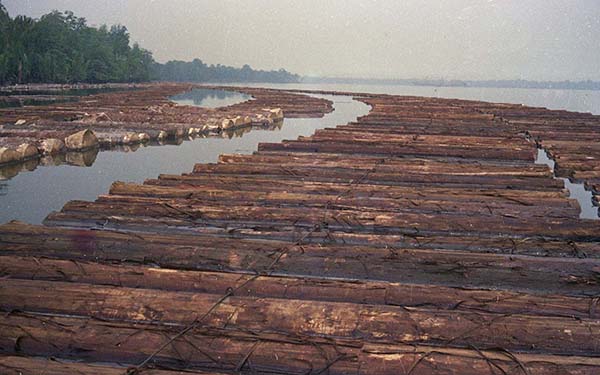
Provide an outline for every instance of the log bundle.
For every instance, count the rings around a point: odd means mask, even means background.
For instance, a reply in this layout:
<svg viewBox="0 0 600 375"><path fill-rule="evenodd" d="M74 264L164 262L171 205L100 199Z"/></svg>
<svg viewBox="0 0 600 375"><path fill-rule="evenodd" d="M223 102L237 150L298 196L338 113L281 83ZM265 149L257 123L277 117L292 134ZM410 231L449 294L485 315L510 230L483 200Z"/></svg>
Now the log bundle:
<svg viewBox="0 0 600 375"><path fill-rule="evenodd" d="M84 96L79 100L73 99L69 101L43 105L12 108L0 108L0 166L19 164L29 160L36 160L42 157L51 158L64 153L88 151L100 148L109 149L123 146L144 144L148 142L163 144L168 140L178 140L189 137L212 135L222 135L231 136L234 131L254 126L269 127L280 125L284 117L321 117L333 109L330 101L305 95L260 88L225 88L231 91L241 92L251 96L251 100L221 108L204 108L174 104L168 97L198 88L206 89L212 87L189 84L156 83L139 85L111 85L109 88L121 91ZM0 172L0 177L13 174ZM97 88L105 88L103 84Z"/></svg>
<svg viewBox="0 0 600 375"><path fill-rule="evenodd" d="M372 106L371 112L355 122L317 131L313 136L272 144L261 144L254 155L222 155L216 164L199 164L187 175L162 175L143 184L115 182L108 193L91 202L74 201L48 216L43 227L14 222L0 226L0 369L7 373L43 373L154 374L380 374L591 375L600 372L600 222L579 219L579 207L546 165L534 164L537 147L514 119L500 116L513 106L441 99L355 94L356 98Z"/></svg>
<svg viewBox="0 0 600 375"><path fill-rule="evenodd" d="M559 110L550 110L543 108L534 108L522 106L512 106L500 109L488 107L487 112L492 113L507 122L516 126L524 132L542 148L546 150L551 158L556 162L555 169L557 175L578 182L585 184L587 189L591 190L596 197L600 193L600 116L584 113L578 113Z"/></svg>

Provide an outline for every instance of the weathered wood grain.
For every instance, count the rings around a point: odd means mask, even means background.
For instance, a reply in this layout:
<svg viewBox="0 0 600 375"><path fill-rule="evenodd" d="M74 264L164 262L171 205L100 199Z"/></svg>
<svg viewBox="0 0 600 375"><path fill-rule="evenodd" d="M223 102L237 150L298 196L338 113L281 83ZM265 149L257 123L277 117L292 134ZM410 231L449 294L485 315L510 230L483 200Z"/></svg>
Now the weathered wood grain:
<svg viewBox="0 0 600 375"><path fill-rule="evenodd" d="M390 374L405 373L413 367L412 374L431 374L447 372L456 374L493 375L504 372L515 375L524 373L544 375L593 375L600 365L596 357L558 356L542 354L513 353L499 349L484 350L479 348L461 349L412 345L386 345L349 342L344 345L335 345L326 340L315 340L305 337L291 337L274 333L235 333L228 330L209 330L198 328L184 338L177 338L163 351L153 358L153 363L171 368L227 370L241 370L245 373L255 371L266 373L307 374L327 371L332 374ZM86 318L49 317L18 313L0 317L0 323L5 333L0 339L0 350L8 354L52 356L59 352L66 358L97 362L118 361L122 363L137 363L145 359L155 348L168 341L181 327L156 324L151 325L104 321Z"/></svg>
<svg viewBox="0 0 600 375"><path fill-rule="evenodd" d="M301 276L278 276L275 271L269 276L258 276L244 272L226 272L192 271L154 267L150 265L132 265L125 262L101 263L78 259L67 254L59 259L41 258L18 256L0 256L0 276L28 280L60 281L125 287L206 293L221 295L229 288L235 289L238 296L247 296L357 303L361 304L386 305L446 310L459 310L508 314L520 314L542 316L557 316L596 319L600 318L600 311L596 297L581 297L547 294L532 294L520 292L478 289L455 288L426 284L406 284L377 281Z"/></svg>
<svg viewBox="0 0 600 375"><path fill-rule="evenodd" d="M189 175L161 175L142 184L117 182L93 202L72 201L48 217L43 227L14 222L0 226L0 345L0 369L12 364L27 369L47 368L50 374L72 370L113 374L144 363L142 374L156 365L160 375L188 371L217 371L226 373L462 375L466 374L593 375L600 370L600 223L579 218L579 208L547 166L533 164L538 147L544 147L557 162L557 173L581 179L597 193L600 177L595 161L600 123L597 116L514 105L447 99L347 93L373 107L370 113L349 124L317 131L313 136L261 146L253 155L222 155L216 164L196 165ZM300 117L329 111L327 104L274 90L242 89L263 101L289 101L288 111ZM54 116L79 115L70 105L60 105ZM161 93L155 92L144 99L149 104ZM170 116L157 113L157 125Z"/></svg>

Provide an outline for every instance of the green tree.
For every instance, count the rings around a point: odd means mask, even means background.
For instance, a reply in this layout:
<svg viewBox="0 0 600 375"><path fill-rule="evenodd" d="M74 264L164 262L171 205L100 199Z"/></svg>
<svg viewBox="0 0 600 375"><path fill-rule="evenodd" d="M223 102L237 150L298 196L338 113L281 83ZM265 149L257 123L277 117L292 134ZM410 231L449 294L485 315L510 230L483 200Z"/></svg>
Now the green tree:
<svg viewBox="0 0 600 375"><path fill-rule="evenodd" d="M130 37L126 27L119 25L110 27L104 26L97 28L87 26L85 19L77 17L71 12L62 12L54 11L37 19L20 16L11 19L4 6L0 2L0 83L51 82L113 82L146 81L152 78L151 72L155 63L151 53L141 48L136 44L130 47Z"/></svg>

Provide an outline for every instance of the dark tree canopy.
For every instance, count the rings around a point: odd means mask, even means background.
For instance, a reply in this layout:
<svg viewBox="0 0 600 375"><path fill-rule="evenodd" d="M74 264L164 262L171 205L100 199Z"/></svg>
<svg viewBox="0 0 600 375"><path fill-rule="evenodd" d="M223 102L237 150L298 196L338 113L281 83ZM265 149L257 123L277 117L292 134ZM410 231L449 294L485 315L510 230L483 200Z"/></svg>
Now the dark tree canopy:
<svg viewBox="0 0 600 375"><path fill-rule="evenodd" d="M37 19L22 16L10 17L4 6L0 3L0 84L29 83L65 83L88 82L93 83L116 82L140 82L152 80L207 82L297 82L299 77L284 70L272 71L254 70L245 64L241 69L219 65L208 66L198 59L191 62L171 61L165 64L159 64L154 61L152 54L135 43L131 45L127 28L122 25L94 27L88 26L85 19L76 16L70 11L62 12L54 11Z"/></svg>
<svg viewBox="0 0 600 375"><path fill-rule="evenodd" d="M107 82L136 82L150 80L153 61L151 53L135 45L131 48L128 30L123 26L113 26L109 29L105 26L98 28L87 26L85 19L77 17L71 12L62 12L54 11L37 19L20 16L11 19L6 11L5 7L0 4L0 76L0 83L39 83L50 82L57 83L90 82L94 83Z"/></svg>
<svg viewBox="0 0 600 375"><path fill-rule="evenodd" d="M165 64L155 64L155 74L160 80L171 81L202 82L274 82L285 83L298 82L300 77L298 75L290 73L282 69L275 71L254 70L249 65L245 65L241 68L237 68L220 65L208 65L204 63L199 58L190 62L176 61L170 61Z"/></svg>

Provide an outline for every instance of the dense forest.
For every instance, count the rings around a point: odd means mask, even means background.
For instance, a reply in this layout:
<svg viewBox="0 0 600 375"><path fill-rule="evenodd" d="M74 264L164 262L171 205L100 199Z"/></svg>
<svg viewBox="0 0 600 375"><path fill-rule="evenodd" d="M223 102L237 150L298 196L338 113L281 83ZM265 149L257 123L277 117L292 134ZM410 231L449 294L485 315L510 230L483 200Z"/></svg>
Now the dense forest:
<svg viewBox="0 0 600 375"><path fill-rule="evenodd" d="M254 70L248 65L244 65L241 69L220 65L208 65L204 63L199 58L190 62L176 61L170 61L165 64L155 64L155 74L159 79L167 81L204 82L275 82L284 83L297 82L301 79L298 75L290 73L283 69L272 71Z"/></svg>
<svg viewBox="0 0 600 375"><path fill-rule="evenodd" d="M57 83L82 82L137 82L151 79L153 60L151 53L141 48L136 44L131 45L126 27L118 26L94 28L86 25L86 20L75 16L70 12L63 13L55 11L45 15L38 19L34 19L24 16L17 16L11 19L4 6L0 3L0 80L1 84L12 83L52 82Z"/></svg>
<svg viewBox="0 0 600 375"><path fill-rule="evenodd" d="M274 71L266 71L254 70L246 64L242 69L219 65L206 65L198 59L191 62L171 61L165 64L154 62L151 52L139 47L135 42L132 46L127 28L119 25L109 27L103 26L97 28L88 26L84 18L77 17L71 12L62 12L54 11L37 19L22 16L10 17L6 9L0 2L0 84L29 83L65 83L86 82L93 83L116 82L140 82L154 80L208 82L296 82L300 78L284 70Z"/></svg>

